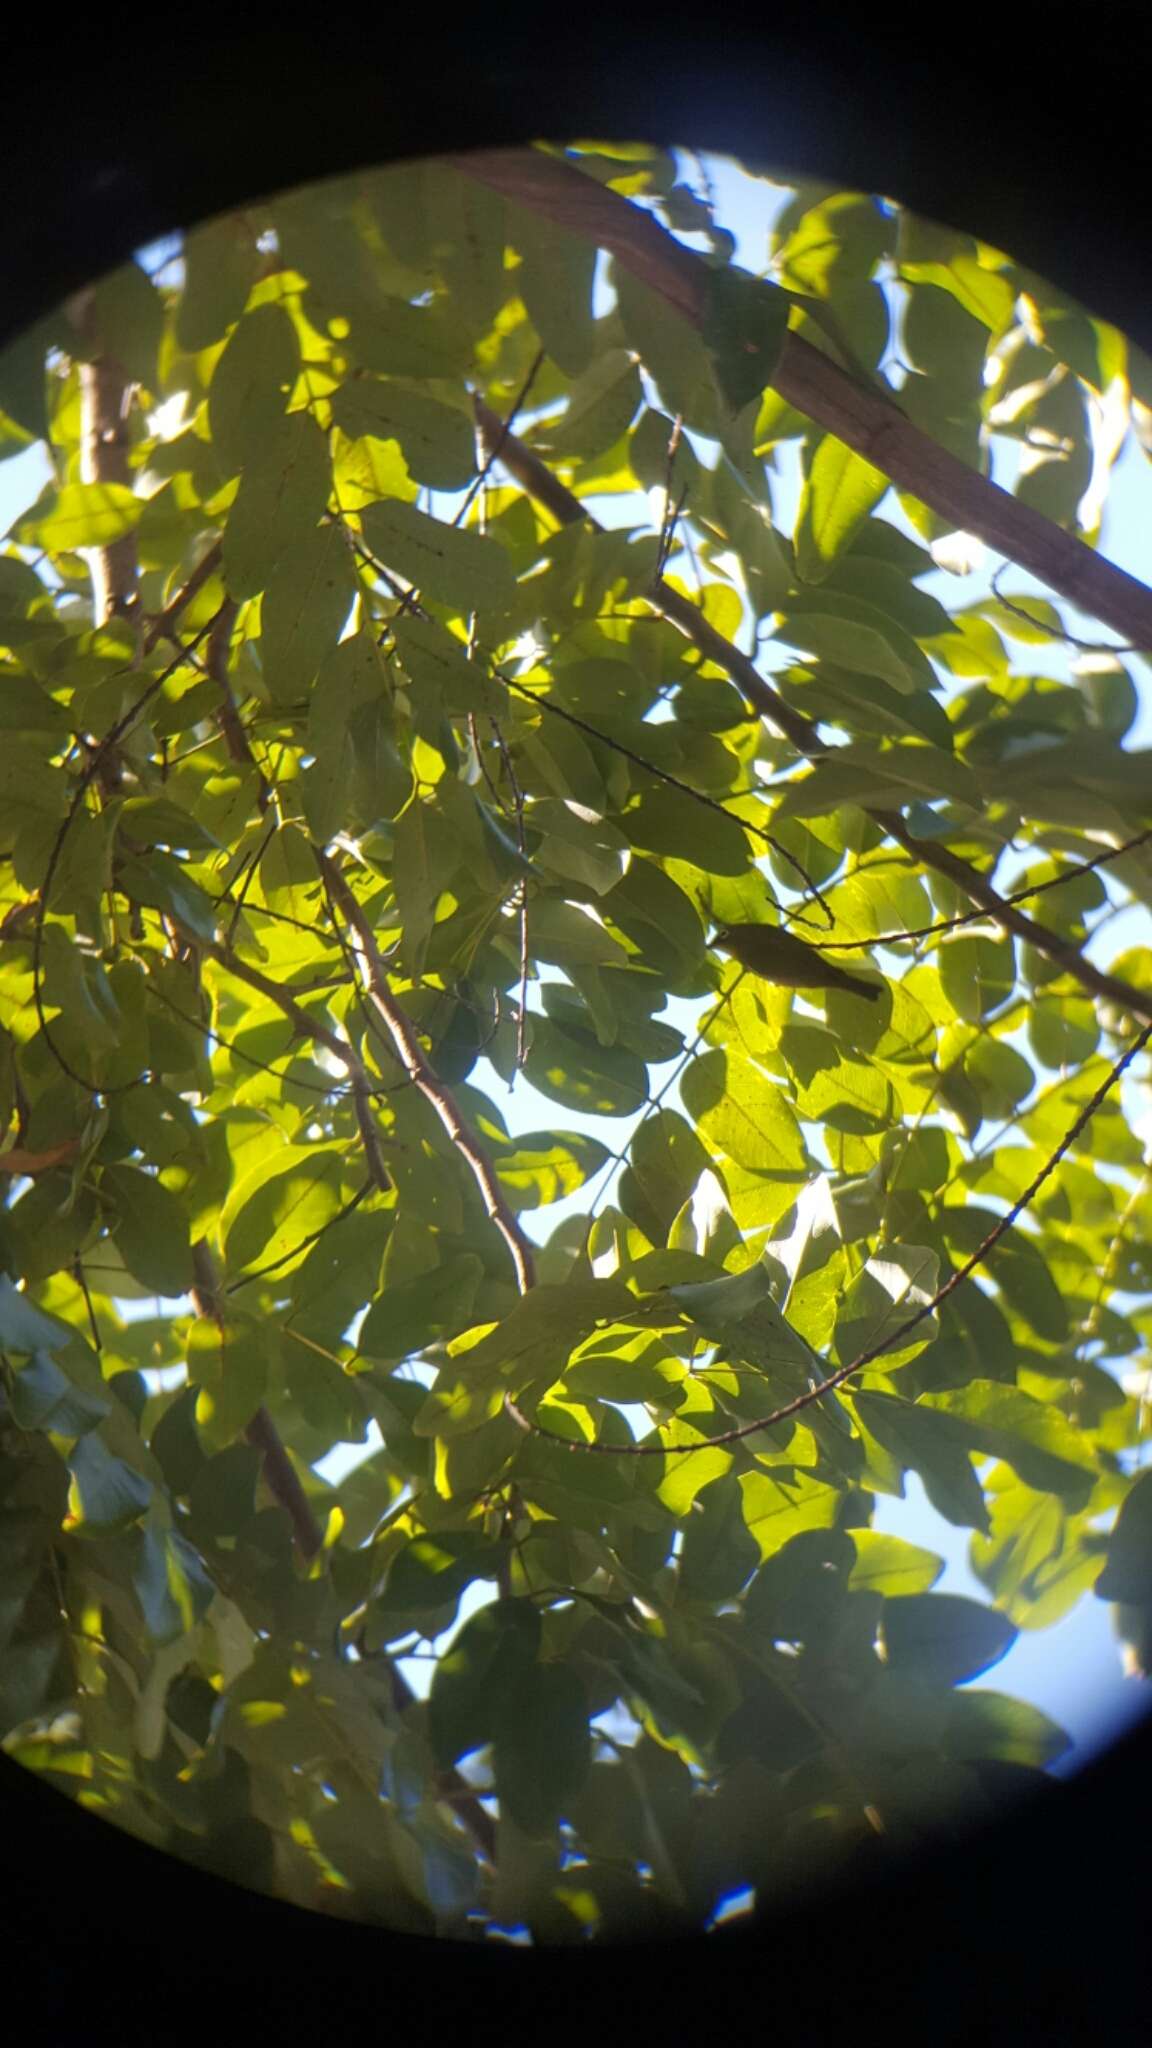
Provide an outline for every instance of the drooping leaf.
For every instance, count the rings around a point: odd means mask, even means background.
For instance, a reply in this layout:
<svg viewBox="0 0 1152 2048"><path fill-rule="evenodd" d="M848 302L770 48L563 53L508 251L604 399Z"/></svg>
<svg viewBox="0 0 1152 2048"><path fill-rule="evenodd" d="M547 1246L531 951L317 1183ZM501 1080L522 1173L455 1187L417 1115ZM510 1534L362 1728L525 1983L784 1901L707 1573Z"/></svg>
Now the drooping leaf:
<svg viewBox="0 0 1152 2048"><path fill-rule="evenodd" d="M885 1659L891 1669L931 1683L957 1685L980 1675L1009 1650L1017 1632L1001 1614L972 1600L949 1594L931 1593L886 1598L881 1625Z"/></svg>
<svg viewBox="0 0 1152 2048"><path fill-rule="evenodd" d="M812 458L801 497L794 540L798 575L808 584L824 580L888 489L889 480L884 474L830 433L822 438Z"/></svg>

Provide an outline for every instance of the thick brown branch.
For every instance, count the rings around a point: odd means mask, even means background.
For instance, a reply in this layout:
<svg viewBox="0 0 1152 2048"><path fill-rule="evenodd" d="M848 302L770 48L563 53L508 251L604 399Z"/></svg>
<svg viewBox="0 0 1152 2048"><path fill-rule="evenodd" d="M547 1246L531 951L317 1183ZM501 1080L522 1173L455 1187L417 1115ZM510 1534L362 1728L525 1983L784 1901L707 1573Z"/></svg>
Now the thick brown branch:
<svg viewBox="0 0 1152 2048"><path fill-rule="evenodd" d="M535 1281L533 1251L505 1197L498 1180L478 1138L460 1112L449 1090L440 1082L427 1061L410 1022L391 994L385 965L365 914L336 864L319 848L313 849L327 887L356 936L367 998L386 1026L394 1048L410 1080L433 1109L455 1147L470 1168L489 1217L506 1243L521 1293L527 1293Z"/></svg>
<svg viewBox="0 0 1152 2048"><path fill-rule="evenodd" d="M89 357L78 364L80 396L80 474L82 482L131 488L127 417L131 387L122 366L102 352L95 326L93 293L88 290L72 302L72 316ZM138 570L135 533L131 531L104 546L89 549L94 621L98 627L114 615L128 613L136 599Z"/></svg>
<svg viewBox="0 0 1152 2048"><path fill-rule="evenodd" d="M1152 590L963 463L902 415L896 403L796 335L788 333L771 384L786 401L850 447L956 527L972 533L1137 648L1152 649ZM539 151L507 150L449 159L459 171L606 249L698 330L703 322L708 265L703 257L685 248L652 217L564 160Z"/></svg>
<svg viewBox="0 0 1152 2048"><path fill-rule="evenodd" d="M950 878L1000 926L1061 965L1085 989L1134 1016L1152 1020L1152 994L1096 968L1082 953L1007 900L967 861L939 843L922 841L913 835L897 812L869 811L869 815L916 860Z"/></svg>
<svg viewBox="0 0 1152 2048"><path fill-rule="evenodd" d="M938 842L916 839L897 812L869 808L867 814L916 861L948 877L998 924L1052 959L1090 991L1135 1016L1152 1019L1152 995L1098 969L1057 934L1019 910L1003 896L970 863ZM816 760L828 751L814 724L788 708L756 669L752 661L709 624L691 602L659 580L649 596L654 606L673 622L737 685L747 700L791 740L806 757ZM565 525L585 518L593 528L600 529L576 496L547 470L547 466L510 431L504 433L500 460L526 491ZM479 434L488 444L504 424L478 397L474 402Z"/></svg>

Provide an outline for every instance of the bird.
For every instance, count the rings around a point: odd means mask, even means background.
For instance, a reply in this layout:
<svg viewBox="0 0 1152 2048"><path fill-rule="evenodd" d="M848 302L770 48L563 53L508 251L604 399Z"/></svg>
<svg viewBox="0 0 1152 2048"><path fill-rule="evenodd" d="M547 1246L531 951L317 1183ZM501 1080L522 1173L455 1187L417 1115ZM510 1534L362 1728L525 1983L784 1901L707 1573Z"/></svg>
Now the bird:
<svg viewBox="0 0 1152 2048"><path fill-rule="evenodd" d="M718 926L711 943L730 954L746 968L770 983L797 989L818 988L840 989L871 1000L879 999L881 987L847 972L829 960L815 948L781 927L759 922L740 922Z"/></svg>

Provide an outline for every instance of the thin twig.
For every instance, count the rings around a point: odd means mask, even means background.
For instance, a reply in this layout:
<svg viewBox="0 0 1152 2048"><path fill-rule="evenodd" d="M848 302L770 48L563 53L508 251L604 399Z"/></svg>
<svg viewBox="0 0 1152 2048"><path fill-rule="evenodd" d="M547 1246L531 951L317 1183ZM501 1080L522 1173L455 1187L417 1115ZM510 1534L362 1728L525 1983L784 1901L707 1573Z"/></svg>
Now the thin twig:
<svg viewBox="0 0 1152 2048"><path fill-rule="evenodd" d="M781 397L882 471L898 489L913 494L958 530L977 534L991 550L1010 559L1140 649L1152 649L1152 589L966 464L903 415L887 387L843 368L826 353L788 331L769 380ZM711 268L704 257L686 248L654 217L559 156L532 149L508 149L448 159L458 170L612 253L616 261L664 299L699 333L706 319Z"/></svg>
<svg viewBox="0 0 1152 2048"><path fill-rule="evenodd" d="M529 971L528 895L527 876L522 874L517 899L519 934L520 971L516 1041L515 1070L522 1071L526 1060L526 1024ZM525 800L502 730L495 716L490 714L490 722L512 792L516 824L518 848L522 861L526 861L526 844L524 814ZM509 1093L514 1086L514 1078L509 1084Z"/></svg>
<svg viewBox="0 0 1152 2048"><path fill-rule="evenodd" d="M885 1353L895 1349L982 1263L1029 1204L1123 1075L1127 1067L1152 1038L1152 1020L1137 1035L1093 1093L1028 1186L967 1259L906 1322L822 1380L812 1383L805 1392L761 1419L686 1445L645 1444L621 1446L564 1437L545 1429L523 1413L511 1396L505 1393L504 1408L526 1433L547 1438L565 1450L620 1457L690 1455L701 1450L737 1442L792 1418L844 1384L853 1375Z"/></svg>
<svg viewBox="0 0 1152 2048"><path fill-rule="evenodd" d="M336 1030L310 1015L289 992L259 970L240 960L233 950L222 942L213 942L206 949L232 975L255 989L276 1005L293 1025L298 1035L321 1044L343 1066L351 1081L354 1109L371 1181L382 1192L390 1191L392 1182L383 1163L378 1134L369 1109L374 1090L368 1073L356 1052Z"/></svg>
<svg viewBox="0 0 1152 2048"><path fill-rule="evenodd" d="M337 865L321 848L313 847L317 863L334 902L338 904L355 938L367 999L387 1028L395 1052L413 1084L434 1110L449 1137L471 1171L486 1211L507 1246L521 1293L527 1293L536 1282L533 1251L505 1197L495 1173L477 1137L461 1113L450 1092L435 1075L420 1046L413 1026L391 993L386 967L363 909Z"/></svg>
<svg viewBox="0 0 1152 2048"><path fill-rule="evenodd" d="M136 1086L138 1077L128 1082L111 1084L83 1075L70 1064L53 1037L45 1012L41 971L45 919L52 885L68 834L90 788L104 764L149 703L190 652L211 631L211 622L202 627L189 646L152 680L99 743L79 777L68 808L51 844L38 899L33 934L33 997L39 1025L51 1054L64 1073L86 1092L108 1096L124 1092Z"/></svg>
<svg viewBox="0 0 1152 2048"><path fill-rule="evenodd" d="M207 551L165 608L150 620L145 631L142 650L145 655L152 652L161 639L171 638L175 627L184 610L220 565L223 545L218 540Z"/></svg>
<svg viewBox="0 0 1152 2048"><path fill-rule="evenodd" d="M1152 1020L1152 997L1116 977L1103 973L1057 934L1026 916L996 890L979 870L937 841L916 839L898 812L863 806L866 813L919 864L946 875L1005 928L1057 962L1088 990L1134 1015ZM725 671L747 697L806 757L820 760L828 751L814 724L788 708L745 655L719 634L687 600L660 584L650 599ZM502 455L506 467L566 524L586 515L578 499L551 475L541 461L509 435ZM575 715L564 711L563 715L576 724ZM524 688L503 678L508 687Z"/></svg>
<svg viewBox="0 0 1152 2048"><path fill-rule="evenodd" d="M324 1536L298 1474L266 1404L260 1404L244 1429L245 1439L261 1454L263 1476L274 1498L289 1516L300 1554L309 1564L323 1549ZM488 1861L494 1861L496 1840L494 1824L463 1777L452 1767L437 1774L436 1791L459 1813ZM226 1322L209 1247L202 1239L192 1250L196 1279L191 1293L198 1315L213 1320L222 1333ZM383 1655L396 1711L402 1715L413 1703L415 1695L391 1659Z"/></svg>

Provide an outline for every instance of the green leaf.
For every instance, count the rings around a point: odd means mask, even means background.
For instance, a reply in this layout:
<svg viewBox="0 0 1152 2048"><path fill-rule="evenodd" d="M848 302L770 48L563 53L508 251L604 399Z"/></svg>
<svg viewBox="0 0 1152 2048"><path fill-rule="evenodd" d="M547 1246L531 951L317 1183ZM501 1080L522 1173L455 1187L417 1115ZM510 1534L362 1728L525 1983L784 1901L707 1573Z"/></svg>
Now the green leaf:
<svg viewBox="0 0 1152 2048"><path fill-rule="evenodd" d="M80 1535L106 1535L129 1527L147 1511L153 1496L153 1488L145 1476L109 1450L98 1431L81 1436L67 1459L72 1481L69 1496L69 1521Z"/></svg>
<svg viewBox="0 0 1152 2048"><path fill-rule="evenodd" d="M643 395L636 364L627 349L609 349L596 356L572 387L566 410L557 426L550 431L547 444L550 455L561 460L587 460L614 446L628 430L641 404Z"/></svg>
<svg viewBox="0 0 1152 2048"><path fill-rule="evenodd" d="M749 864L748 838L738 820L694 802L686 793L664 784L648 789L622 815L623 828L632 845L673 857L682 857L688 848L694 865L710 873L737 876L747 875Z"/></svg>
<svg viewBox="0 0 1152 2048"><path fill-rule="evenodd" d="M518 1135L506 1148L492 1145L491 1154L498 1180L508 1192L511 1205L518 1211L537 1208L564 1199L586 1184L604 1166L610 1156L607 1147L598 1140L575 1132L556 1131Z"/></svg>
<svg viewBox="0 0 1152 2048"><path fill-rule="evenodd" d="M938 1254L929 1248L918 1246L886 1247L883 1253L869 1258L842 1298L836 1321L836 1356L839 1363L847 1363L865 1351L884 1353L896 1345L914 1352L936 1335L936 1315L927 1316L902 1340L897 1333L934 1297L938 1284ZM888 1370L900 1360L888 1359Z"/></svg>
<svg viewBox="0 0 1152 2048"><path fill-rule="evenodd" d="M434 1754L440 1768L447 1768L461 1757L493 1741L506 1698L514 1697L525 1672L535 1664L542 1626L538 1612L530 1601L501 1599L482 1609L466 1623L437 1664L428 1703L428 1726Z"/></svg>
<svg viewBox="0 0 1152 2048"><path fill-rule="evenodd" d="M861 1424L903 1469L915 1469L922 1481L930 1502L943 1517L954 1525L986 1531L990 1528L986 1503L967 1451L950 1419L892 1395L859 1390L850 1395L850 1404Z"/></svg>
<svg viewBox="0 0 1152 2048"><path fill-rule="evenodd" d="M583 1784L592 1760L587 1698L576 1672L561 1663L525 1664L501 1695L495 1714L494 1775L501 1807L529 1836L549 1833Z"/></svg>
<svg viewBox="0 0 1152 2048"><path fill-rule="evenodd" d="M736 1596L760 1563L760 1546L745 1522L741 1491L734 1480L729 1477L713 1480L697 1496L683 1536L679 1560L679 1579L685 1597L706 1602Z"/></svg>
<svg viewBox="0 0 1152 2048"><path fill-rule="evenodd" d="M262 467L269 442L275 440L299 366L299 345L293 324L285 311L269 302L240 318L216 364L209 392L208 406L213 446L224 476L233 476L253 463Z"/></svg>
<svg viewBox="0 0 1152 2048"><path fill-rule="evenodd" d="M616 925L637 948L638 963L656 975L670 977L674 984L697 968L704 956L705 936L698 912L686 893L653 861L633 859L625 876L601 901L598 907L603 918Z"/></svg>
<svg viewBox="0 0 1152 2048"><path fill-rule="evenodd" d="M983 1688L974 1691L957 1693L951 1702L943 1740L947 1755L958 1762L992 1760L1041 1770L1069 1751L1073 1744L1068 1734L1032 1703Z"/></svg>
<svg viewBox="0 0 1152 2048"><path fill-rule="evenodd" d="M191 1383L180 1390L161 1416L152 1433L150 1447L161 1468L166 1485L177 1495L187 1495L208 1456L196 1427L195 1414L198 1397L198 1387Z"/></svg>
<svg viewBox="0 0 1152 2048"><path fill-rule="evenodd" d="M636 1357L623 1357L607 1353L592 1352L583 1354L570 1365L564 1376L563 1386L575 1401L600 1400L629 1404L651 1401L664 1404L676 1399L684 1380L684 1366L664 1351L659 1343L647 1345Z"/></svg>
<svg viewBox="0 0 1152 2048"><path fill-rule="evenodd" d="M254 241L241 222L232 217L225 217L194 228L185 235L183 248L184 282L176 313L176 338L180 348L196 353L219 341L244 312L260 261Z"/></svg>
<svg viewBox="0 0 1152 2048"><path fill-rule="evenodd" d="M962 1387L921 1396L921 1406L952 1417L967 1426L967 1442L1012 1466L1029 1488L1085 1498L1096 1478L1097 1464L1090 1444L1056 1407L1036 1399L1022 1389L995 1381L976 1379Z"/></svg>
<svg viewBox="0 0 1152 2048"><path fill-rule="evenodd" d="M474 1253L461 1253L411 1280L391 1281L372 1303L359 1332L358 1348L366 1356L393 1363L469 1327L484 1266Z"/></svg>
<svg viewBox="0 0 1152 2048"><path fill-rule="evenodd" d="M600 1116L634 1116L644 1105L647 1095L647 1071L643 1061L623 1046L602 1046L594 1036L554 1022L548 1017L533 1016L524 1071L527 1079L542 1095L566 1108Z"/></svg>
<svg viewBox="0 0 1152 2048"><path fill-rule="evenodd" d="M562 1284L538 1283L528 1294L515 1302L498 1324L472 1345L458 1344L452 1347L452 1367L475 1379L494 1374L523 1385L542 1365L557 1377L563 1361L557 1355L562 1343L568 1350L603 1321L611 1321L630 1310L634 1298L619 1280L580 1278Z"/></svg>
<svg viewBox="0 0 1152 2048"><path fill-rule="evenodd" d="M673 1222L709 1165L709 1157L694 1129L676 1112L662 1107L643 1121L631 1141L628 1164L620 1180L619 1201L626 1214L638 1223L653 1244L665 1243Z"/></svg>
<svg viewBox="0 0 1152 2048"><path fill-rule="evenodd" d="M797 1122L780 1085L731 1052L715 1050L699 1055L686 1072L681 1088L682 1101L695 1122L702 1141L712 1150L760 1173L801 1177L807 1169L807 1153Z"/></svg>
<svg viewBox="0 0 1152 2048"><path fill-rule="evenodd" d="M994 938L978 934L961 934L944 936L937 956L942 989L956 1013L966 1021L976 1023L997 1010L1014 991L1016 980L1014 944L1010 935Z"/></svg>
<svg viewBox="0 0 1152 2048"><path fill-rule="evenodd" d="M1106 1561L1095 1586L1097 1597L1127 1604L1146 1604L1152 1601L1152 1471L1138 1474L1122 1503L1110 1536Z"/></svg>
<svg viewBox="0 0 1152 2048"><path fill-rule="evenodd" d="M105 548L131 531L138 524L146 503L122 483L68 483L56 492L43 514L19 523L17 537L23 545L48 551L70 552L82 548Z"/></svg>
<svg viewBox="0 0 1152 2048"><path fill-rule="evenodd" d="M743 1474L740 1479L746 1524L759 1546L761 1559L766 1561L795 1539L811 1532L831 1532L843 1498L840 1489L812 1478L809 1474L785 1466L778 1468L776 1477L760 1470Z"/></svg>
<svg viewBox="0 0 1152 2048"><path fill-rule="evenodd" d="M281 562L297 548L305 547L326 510L332 489L332 467L326 438L306 413L294 413L268 429L247 454L239 490L229 512L223 540L224 572L229 591L237 599L253 598L268 586Z"/></svg>
<svg viewBox="0 0 1152 2048"><path fill-rule="evenodd" d="M366 436L398 442L411 477L433 489L453 492L464 487L476 471L474 428L466 413L427 394L398 383L371 378L350 380L332 395L332 419L352 440Z"/></svg>
<svg viewBox="0 0 1152 2048"><path fill-rule="evenodd" d="M25 1365L14 1368L10 1394L12 1416L19 1427L26 1430L43 1429L60 1436L78 1437L101 1421L111 1411L111 1400L89 1390L75 1386L46 1350L38 1350Z"/></svg>
<svg viewBox="0 0 1152 2048"><path fill-rule="evenodd" d="M246 1426L264 1398L273 1364L279 1362L279 1331L273 1326L263 1327L254 1319L234 1310L219 1325L213 1317L197 1319L185 1339L189 1375L196 1385L195 1421L199 1435L210 1448L226 1445Z"/></svg>
<svg viewBox="0 0 1152 2048"><path fill-rule="evenodd" d="M415 972L421 967L441 891L455 875L461 856L460 844L435 806L417 799L410 801L398 820L394 838L393 883L404 932L405 954Z"/></svg>
<svg viewBox="0 0 1152 2048"><path fill-rule="evenodd" d="M852 1529L850 1533L856 1556L849 1583L852 1589L879 1593L888 1597L925 1593L936 1583L944 1569L944 1560L931 1552L894 1535L872 1529Z"/></svg>
<svg viewBox="0 0 1152 2048"><path fill-rule="evenodd" d="M71 1339L68 1325L47 1315L22 1291L17 1288L7 1274L0 1272L0 1349L22 1353L50 1352L61 1349Z"/></svg>
<svg viewBox="0 0 1152 2048"><path fill-rule="evenodd" d="M804 583L820 583L844 554L889 487L889 478L832 434L825 434L815 449L803 487L794 536L797 575Z"/></svg>
<svg viewBox="0 0 1152 2048"><path fill-rule="evenodd" d="M116 864L117 883L134 902L164 911L177 919L191 934L210 943L216 938L217 910L212 900L186 873L179 861L165 852L154 850L145 856L121 855Z"/></svg>
<svg viewBox="0 0 1152 2048"><path fill-rule="evenodd" d="M506 697L502 687L489 677L485 662L471 658L464 643L433 620L400 613L390 622L403 667L422 697L431 696L444 712L456 716L486 711L495 714L505 709Z"/></svg>
<svg viewBox="0 0 1152 2048"><path fill-rule="evenodd" d="M270 1171L258 1170L258 1186L245 1181L238 1192L246 1198L225 1211L225 1252L230 1270L237 1271L256 1262L278 1262L305 1248L304 1240L331 1223L341 1206L342 1159L340 1151L318 1147L286 1148L269 1157Z"/></svg>
<svg viewBox="0 0 1152 2048"><path fill-rule="evenodd" d="M790 296L778 286L733 266L708 269L704 274L701 334L711 356L720 392L731 413L738 413L758 396L771 381L788 332Z"/></svg>
<svg viewBox="0 0 1152 2048"><path fill-rule="evenodd" d="M439 1530L412 1538L392 1558L383 1592L373 1604L373 1615L389 1624L389 1635L394 1638L427 1620L437 1629L448 1625L464 1589L477 1578L495 1576L500 1554L498 1546L486 1540L477 1529Z"/></svg>
<svg viewBox="0 0 1152 2048"><path fill-rule="evenodd" d="M504 616L512 609L515 597L515 581L510 556L496 539L469 529L456 529L396 498L364 507L361 519L366 541L376 559L415 586L425 598L444 603L458 613Z"/></svg>
<svg viewBox="0 0 1152 2048"><path fill-rule="evenodd" d="M207 1574L194 1547L177 1531L166 1528L151 1518L136 1535L137 1551L132 1580L151 1643L160 1648L187 1635L204 1614L217 1594L215 1586Z"/></svg>
<svg viewBox="0 0 1152 2048"><path fill-rule="evenodd" d="M192 1527L198 1536L212 1540L234 1537L251 1522L255 1509L256 1487L261 1468L261 1454L246 1443L228 1444L203 1464L190 1489L189 1507Z"/></svg>
<svg viewBox="0 0 1152 2048"><path fill-rule="evenodd" d="M1017 1631L1001 1613L961 1596L935 1593L886 1598L881 1625L885 1660L892 1671L930 1684L959 1685L979 1676L1004 1655L1016 1639Z"/></svg>
<svg viewBox="0 0 1152 2048"><path fill-rule="evenodd" d="M285 1389L302 1420L328 1443L365 1443L367 1436L368 1414L364 1398L353 1376L335 1359L324 1355L289 1324L285 1329L282 1350Z"/></svg>
<svg viewBox="0 0 1152 2048"><path fill-rule="evenodd" d="M472 348L467 335L438 309L415 306L397 297L381 296L368 303L348 306L352 327L349 348L361 367L385 376L421 378L451 378L466 371Z"/></svg>
<svg viewBox="0 0 1152 2048"><path fill-rule="evenodd" d="M93 295L93 326L103 350L148 391L156 391L158 381L158 358L165 326L165 306L161 295L138 262L129 262L100 278Z"/></svg>
<svg viewBox="0 0 1152 2048"><path fill-rule="evenodd" d="M607 932L599 921L573 904L541 896L530 899L529 918L533 950L539 959L568 969L584 966L627 967L628 956L623 947Z"/></svg>
<svg viewBox="0 0 1152 2048"><path fill-rule="evenodd" d="M596 253L593 243L522 207L508 206L508 236L522 259L513 280L529 317L545 349L562 370L575 378L586 368L596 342L592 298Z"/></svg>
<svg viewBox="0 0 1152 2048"><path fill-rule="evenodd" d="M834 754L788 784L777 814L808 818L837 810L848 804L900 808L917 798L930 802L942 798L954 800L975 810L981 807L978 785L969 767L933 745L905 744L876 749L853 743L836 749Z"/></svg>
<svg viewBox="0 0 1152 2048"><path fill-rule="evenodd" d="M628 346L639 355L645 368L657 385L664 408L673 417L680 415L687 426L712 438L720 438L721 412L713 375L713 359L699 330L618 260L612 260L611 277Z"/></svg>
<svg viewBox="0 0 1152 2048"><path fill-rule="evenodd" d="M378 1214L349 1214L330 1224L292 1274L292 1328L316 1342L337 1346L356 1313L374 1294L389 1226L385 1217Z"/></svg>
<svg viewBox="0 0 1152 2048"><path fill-rule="evenodd" d="M931 663L910 634L872 605L825 586L813 597L790 597L775 630L778 638L811 654L879 678L901 694L938 687Z"/></svg>
<svg viewBox="0 0 1152 2048"><path fill-rule="evenodd" d="M47 439L49 432L47 397L48 385L45 362L46 350L53 345L53 320L35 323L0 349L0 411L30 440Z"/></svg>
<svg viewBox="0 0 1152 2048"><path fill-rule="evenodd" d="M131 1166L108 1166L102 1170L101 1187L115 1205L114 1240L128 1270L146 1287L163 1296L182 1295L192 1285L193 1273L187 1213L177 1196L154 1176Z"/></svg>
<svg viewBox="0 0 1152 2048"><path fill-rule="evenodd" d="M334 649L352 606L355 588L351 559L341 527L333 524L306 529L286 545L269 576L262 601L260 651L265 681L274 703L289 704L307 695L326 656Z"/></svg>
<svg viewBox="0 0 1152 2048"><path fill-rule="evenodd" d="M117 837L120 842L164 846L177 851L219 851L221 842L187 809L164 796L128 797L120 804L116 818Z"/></svg>
<svg viewBox="0 0 1152 2048"><path fill-rule="evenodd" d="M1069 1333L1068 1307L1051 1271L1036 1243L1015 1226L1003 1230L990 1257L990 1274L1008 1306L1048 1342L1062 1343ZM950 1241L961 1254L972 1254L1002 1220L994 1212L970 1202L962 1209L947 1208L943 1221Z"/></svg>

